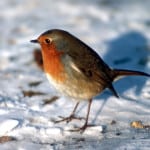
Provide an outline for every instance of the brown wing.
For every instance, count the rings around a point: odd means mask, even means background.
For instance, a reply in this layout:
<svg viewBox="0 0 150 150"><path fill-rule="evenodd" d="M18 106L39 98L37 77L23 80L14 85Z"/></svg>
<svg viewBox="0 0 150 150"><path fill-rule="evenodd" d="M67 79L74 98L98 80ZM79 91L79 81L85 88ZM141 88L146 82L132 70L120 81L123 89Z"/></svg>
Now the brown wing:
<svg viewBox="0 0 150 150"><path fill-rule="evenodd" d="M72 57L73 61L78 68L88 79L92 81L96 81L100 86L102 89L109 88L117 98L119 96L112 85L113 78L111 76L111 70L108 66L108 65L103 62L103 61L95 52L88 49L88 54L86 51L85 53L81 55L77 55L71 52L70 56ZM80 54L83 52L81 49Z"/></svg>

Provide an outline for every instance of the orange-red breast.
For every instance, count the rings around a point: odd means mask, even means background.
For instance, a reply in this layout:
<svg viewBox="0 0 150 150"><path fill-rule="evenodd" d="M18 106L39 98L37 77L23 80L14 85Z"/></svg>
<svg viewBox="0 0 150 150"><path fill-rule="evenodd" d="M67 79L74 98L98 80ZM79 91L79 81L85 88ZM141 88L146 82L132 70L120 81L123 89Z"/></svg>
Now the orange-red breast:
<svg viewBox="0 0 150 150"><path fill-rule="evenodd" d="M57 90L66 95L79 100L70 116L61 120L56 122L65 121L70 121L74 118L76 118L74 114L81 99L82 100L88 100L89 103L88 108L85 124L80 128L78 130L84 131L88 125L88 119L91 105L93 97L101 93L105 88L109 88L116 97L119 97L113 86L112 82L118 79L123 76L134 75L150 76L149 74L143 72L119 69L113 69L108 66L93 49L74 36L67 32L59 29L52 29L54 30L49 30L40 35L36 40L31 40L31 42L40 44L42 49L42 54L45 72L50 82Z"/></svg>

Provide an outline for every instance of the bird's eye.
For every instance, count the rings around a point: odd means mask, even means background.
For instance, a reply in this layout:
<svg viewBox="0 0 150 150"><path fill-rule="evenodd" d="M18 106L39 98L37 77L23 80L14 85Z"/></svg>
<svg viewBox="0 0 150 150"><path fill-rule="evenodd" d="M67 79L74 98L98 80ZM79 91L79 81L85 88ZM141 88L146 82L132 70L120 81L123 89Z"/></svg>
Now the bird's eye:
<svg viewBox="0 0 150 150"><path fill-rule="evenodd" d="M51 40L49 39L45 39L45 42L48 44L52 43L51 42Z"/></svg>

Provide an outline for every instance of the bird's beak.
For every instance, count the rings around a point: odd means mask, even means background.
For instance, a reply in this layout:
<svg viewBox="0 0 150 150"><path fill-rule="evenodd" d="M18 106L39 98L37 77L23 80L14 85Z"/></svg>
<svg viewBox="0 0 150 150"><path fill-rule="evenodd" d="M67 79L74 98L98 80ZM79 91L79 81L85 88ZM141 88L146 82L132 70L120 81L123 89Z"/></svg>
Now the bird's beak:
<svg viewBox="0 0 150 150"><path fill-rule="evenodd" d="M31 40L30 42L35 43L39 43L39 42L36 38L35 40Z"/></svg>

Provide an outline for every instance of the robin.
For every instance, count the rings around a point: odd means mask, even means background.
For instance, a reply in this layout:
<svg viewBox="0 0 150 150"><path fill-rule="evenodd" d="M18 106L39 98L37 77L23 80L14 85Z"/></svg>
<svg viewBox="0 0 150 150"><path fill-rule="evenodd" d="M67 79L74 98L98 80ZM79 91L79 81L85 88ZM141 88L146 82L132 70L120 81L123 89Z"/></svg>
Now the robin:
<svg viewBox="0 0 150 150"><path fill-rule="evenodd" d="M117 93L112 84L114 80L115 81L121 77L132 75L146 76L150 77L150 74L138 71L127 70L119 69L113 69L108 66L95 51L83 42L68 32L63 30L57 29L53 29L47 31L42 34L36 39L31 41L31 42L40 44L42 49L42 54L44 66L44 70L50 83L60 92L70 97L74 98L78 100L70 116L57 121L55 122L58 123L64 121L70 122L72 119L76 119L75 112L81 100L88 100L88 106L87 113L84 125L75 131L83 131L89 126L88 121L92 100L96 95L100 94L103 90L107 88L111 90L114 96L119 97Z"/></svg>

